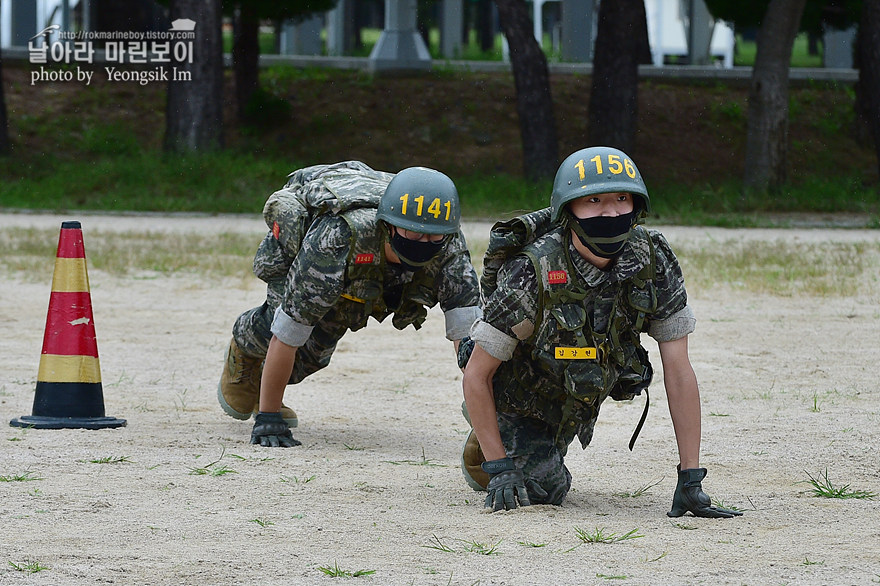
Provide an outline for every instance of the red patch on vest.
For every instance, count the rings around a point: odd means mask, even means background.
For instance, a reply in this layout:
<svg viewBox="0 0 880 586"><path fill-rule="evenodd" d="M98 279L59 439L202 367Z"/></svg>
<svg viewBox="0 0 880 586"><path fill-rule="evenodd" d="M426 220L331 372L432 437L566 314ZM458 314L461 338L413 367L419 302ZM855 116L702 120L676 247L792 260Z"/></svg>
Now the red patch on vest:
<svg viewBox="0 0 880 586"><path fill-rule="evenodd" d="M280 228L277 222L273 222L272 231L273 236L277 241L279 238L280 232Z"/></svg>
<svg viewBox="0 0 880 586"><path fill-rule="evenodd" d="M361 253L356 255L354 260L355 264L372 264L375 256L371 253Z"/></svg>
<svg viewBox="0 0 880 586"><path fill-rule="evenodd" d="M548 282L551 284L560 284L567 283L568 280L566 271L561 270L548 271Z"/></svg>

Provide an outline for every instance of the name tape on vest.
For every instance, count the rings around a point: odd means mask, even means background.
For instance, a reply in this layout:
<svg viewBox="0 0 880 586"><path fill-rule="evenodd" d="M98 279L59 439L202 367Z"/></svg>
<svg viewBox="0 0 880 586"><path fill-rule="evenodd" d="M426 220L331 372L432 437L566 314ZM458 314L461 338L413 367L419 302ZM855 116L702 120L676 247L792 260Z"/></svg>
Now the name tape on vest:
<svg viewBox="0 0 880 586"><path fill-rule="evenodd" d="M555 358L558 359L576 360L593 359L597 359L597 349L594 347L555 347Z"/></svg>

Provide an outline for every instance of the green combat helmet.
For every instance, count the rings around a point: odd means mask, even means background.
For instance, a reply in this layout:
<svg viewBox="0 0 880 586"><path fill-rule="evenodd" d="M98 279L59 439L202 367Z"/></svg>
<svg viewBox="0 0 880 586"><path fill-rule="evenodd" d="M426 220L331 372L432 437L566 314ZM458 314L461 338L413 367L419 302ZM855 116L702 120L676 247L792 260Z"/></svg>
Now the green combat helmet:
<svg viewBox="0 0 880 586"><path fill-rule="evenodd" d="M599 146L579 150L567 157L560 166L555 177L551 199L552 221L559 221L563 208L571 201L589 195L616 192L630 193L641 197L635 198L637 209L641 200L640 217L650 212L650 201L646 187L639 171L628 155L615 148Z"/></svg>
<svg viewBox="0 0 880 586"><path fill-rule="evenodd" d="M402 170L390 181L380 201L377 212L377 217L395 226L407 230L427 234L454 234L460 230L460 204L457 190L451 179L441 172L423 167L411 167Z"/></svg>

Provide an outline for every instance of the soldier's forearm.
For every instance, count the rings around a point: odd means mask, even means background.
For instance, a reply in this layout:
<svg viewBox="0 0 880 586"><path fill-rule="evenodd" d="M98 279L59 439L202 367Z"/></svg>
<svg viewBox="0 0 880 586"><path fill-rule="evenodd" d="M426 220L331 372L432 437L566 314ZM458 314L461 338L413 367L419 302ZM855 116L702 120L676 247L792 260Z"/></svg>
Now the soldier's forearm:
<svg viewBox="0 0 880 586"><path fill-rule="evenodd" d="M270 342L263 369L261 383L259 409L263 412L276 412L280 411L285 389L292 371L297 348L285 344L273 336Z"/></svg>

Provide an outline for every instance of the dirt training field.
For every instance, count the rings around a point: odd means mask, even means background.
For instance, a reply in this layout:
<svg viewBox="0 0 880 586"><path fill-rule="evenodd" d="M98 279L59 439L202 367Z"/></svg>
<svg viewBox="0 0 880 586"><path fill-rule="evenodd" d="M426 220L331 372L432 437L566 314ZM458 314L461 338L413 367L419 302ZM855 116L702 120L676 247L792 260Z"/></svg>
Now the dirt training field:
<svg viewBox="0 0 880 586"><path fill-rule="evenodd" d="M248 445L252 423L227 418L217 403L216 390L232 322L240 312L262 302L264 291L256 278L148 273L120 276L88 268L107 415L127 419L127 427L113 430L37 430L6 427L0 440L0 584L328 584L336 572L355 583L404 585L661 584L868 584L880 582L880 498L817 498L810 477L849 496L880 492L880 390L877 383L880 343L880 231L663 228L674 248L708 249L726 242L749 242L753 250L781 241L819 254L842 243L863 243L865 287L843 296L753 294L733 283L688 288L699 321L689 345L702 392L704 489L718 501L745 511L738 519L666 518L674 488L677 457L655 343L645 338L656 372L649 418L632 453L626 447L645 401L604 404L592 445L584 451L572 444L566 462L573 475L573 488L562 507L539 506L492 514L482 512L482 496L465 485L457 463L468 428L461 414L461 374L454 364L452 344L444 339L442 314L435 308L421 331L397 331L386 321L346 335L329 367L287 391L285 402L299 412L301 447L283 450ZM30 414L51 285L51 269L41 276L5 269L0 287L0 314L5 334L1 339L0 415L4 421ZM154 219L121 216L0 214L0 233L21 226L57 231L62 220L81 220L88 259L91 235L101 232L171 231L252 233L255 248L266 229L259 218L181 217ZM468 243L481 251L488 235L488 224L467 225Z"/></svg>

